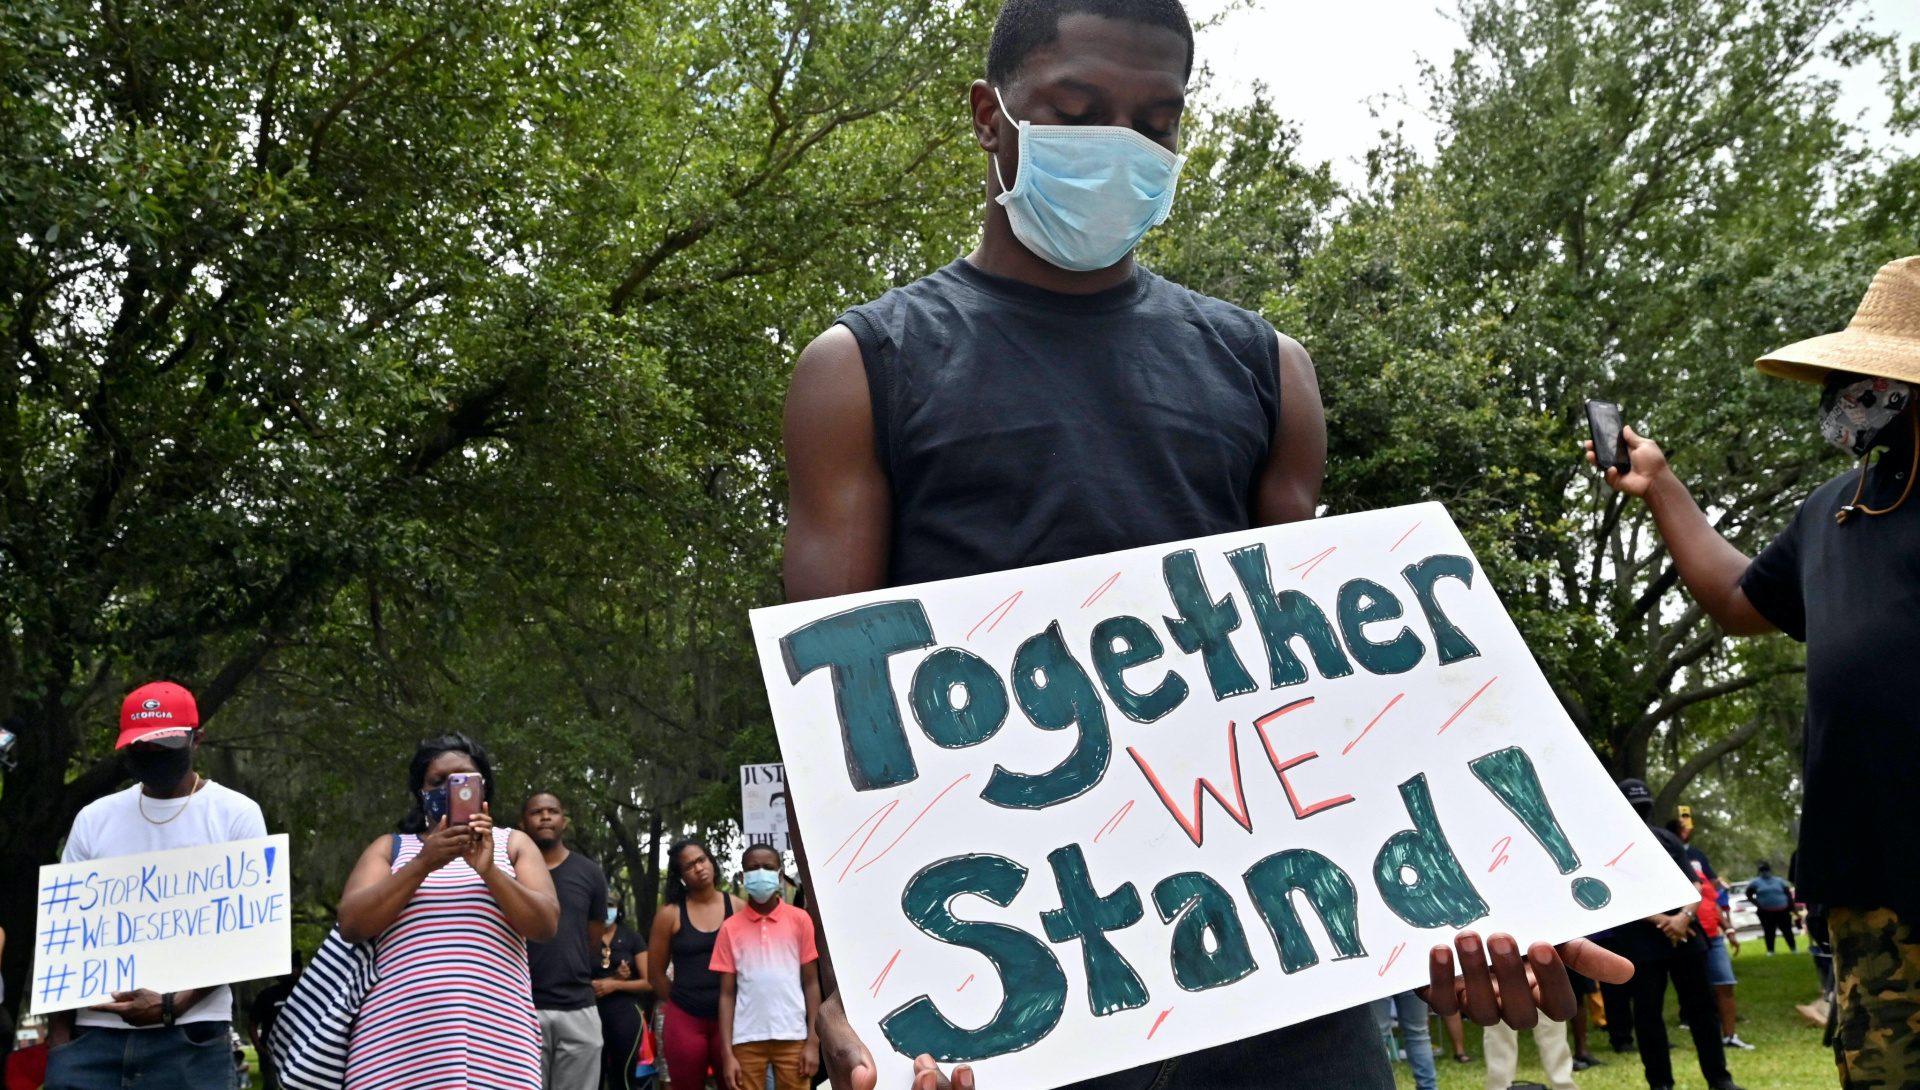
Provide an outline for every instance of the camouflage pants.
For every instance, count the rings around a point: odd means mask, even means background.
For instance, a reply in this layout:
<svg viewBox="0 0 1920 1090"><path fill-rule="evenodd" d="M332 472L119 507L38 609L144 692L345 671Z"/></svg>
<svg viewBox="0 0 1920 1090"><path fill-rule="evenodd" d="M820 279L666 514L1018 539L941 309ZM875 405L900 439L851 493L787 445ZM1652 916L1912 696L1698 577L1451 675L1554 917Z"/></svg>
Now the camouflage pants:
<svg viewBox="0 0 1920 1090"><path fill-rule="evenodd" d="M1920 1090L1920 939L1912 924L1890 909L1861 910L1836 908L1828 910L1838 994L1829 1031L1844 1090Z"/></svg>

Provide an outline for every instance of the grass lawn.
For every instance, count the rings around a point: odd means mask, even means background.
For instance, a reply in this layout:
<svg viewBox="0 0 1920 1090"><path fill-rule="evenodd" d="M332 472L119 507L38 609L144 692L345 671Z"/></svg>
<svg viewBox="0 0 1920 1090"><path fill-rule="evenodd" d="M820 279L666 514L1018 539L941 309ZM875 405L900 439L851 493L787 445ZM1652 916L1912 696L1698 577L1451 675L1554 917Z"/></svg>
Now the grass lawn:
<svg viewBox="0 0 1920 1090"><path fill-rule="evenodd" d="M1818 997L1817 975L1803 941L1799 954L1767 957L1760 939L1745 942L1735 961L1740 1037L1757 1047L1755 1052L1729 1050L1728 1066L1736 1081L1748 1090L1832 1090L1839 1084L1830 1051L1821 1045L1822 1031L1806 1024L1793 1008ZM1580 1090L1647 1090L1638 1055L1612 1053L1603 1029L1595 1028L1590 1033L1593 1054L1605 1065L1574 1074ZM1463 1064L1452 1061L1443 1027L1436 1020L1433 1025L1440 1090L1483 1090L1485 1076L1478 1026L1466 1025L1466 1047L1476 1060ZM1676 1003L1670 990L1666 1006L1675 1075L1679 1090L1703 1090L1705 1085L1696 1063L1690 1035L1677 1027ZM1522 1032L1518 1081L1546 1083L1530 1033ZM1414 1085L1406 1064L1395 1064L1398 1087L1410 1090Z"/></svg>

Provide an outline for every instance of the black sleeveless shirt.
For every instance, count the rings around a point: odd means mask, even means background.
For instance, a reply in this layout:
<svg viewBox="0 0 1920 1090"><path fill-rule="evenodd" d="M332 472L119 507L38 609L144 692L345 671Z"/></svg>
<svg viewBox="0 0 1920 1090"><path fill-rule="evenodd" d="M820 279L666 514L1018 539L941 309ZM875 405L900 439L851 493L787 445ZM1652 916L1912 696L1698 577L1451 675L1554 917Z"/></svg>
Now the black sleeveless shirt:
<svg viewBox="0 0 1920 1090"><path fill-rule="evenodd" d="M893 532L888 584L896 586L1024 566L1252 527L1255 487L1268 458L1279 411L1277 335L1265 319L1233 305L1187 290L1141 268L1128 283L1094 295L1063 295L987 274L961 260L841 316L860 344L872 400L876 449L891 483ZM1393 1082L1369 1007L1359 1007L1222 1046L1076 1084L1068 1090L1391 1090Z"/></svg>
<svg viewBox="0 0 1920 1090"><path fill-rule="evenodd" d="M961 260L841 316L860 344L872 399L876 448L891 483L893 507L889 585L902 585L1037 564L1247 528L1252 524L1255 485L1268 457L1279 409L1277 335L1264 318L1181 287L1141 268L1121 286L1091 295L1064 295L988 274Z"/></svg>
<svg viewBox="0 0 1920 1090"><path fill-rule="evenodd" d="M712 970L710 965L719 930L701 931L694 926L683 899L678 905L680 926L671 937L669 948L673 978L669 994L670 1002L688 1015L704 1019L717 1019L721 988L719 974ZM731 896L723 891L723 922L732 915Z"/></svg>

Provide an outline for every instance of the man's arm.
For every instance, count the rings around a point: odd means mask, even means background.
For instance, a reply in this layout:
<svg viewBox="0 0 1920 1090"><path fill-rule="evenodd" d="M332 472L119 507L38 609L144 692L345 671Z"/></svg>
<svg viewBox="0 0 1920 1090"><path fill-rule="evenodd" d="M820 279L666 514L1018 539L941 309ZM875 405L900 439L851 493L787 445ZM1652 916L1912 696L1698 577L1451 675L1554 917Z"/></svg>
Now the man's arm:
<svg viewBox="0 0 1920 1090"><path fill-rule="evenodd" d="M1262 526L1308 520L1314 517L1325 472L1327 452L1327 429L1313 361L1302 345L1284 334L1278 334L1279 376L1279 412L1267 462L1256 485L1254 521Z"/></svg>
<svg viewBox="0 0 1920 1090"><path fill-rule="evenodd" d="M800 601L879 588L885 584L890 540L891 490L875 446L871 402L860 348L851 331L837 324L810 343L799 356L786 403L783 432L790 491L784 558L785 589L788 601Z"/></svg>
<svg viewBox="0 0 1920 1090"><path fill-rule="evenodd" d="M798 602L885 586L890 545L891 493L875 444L871 401L861 351L850 329L836 325L810 343L798 359L786 404L783 436L790 490L784 564L786 599ZM823 994L830 997L825 1018L820 1020L822 1057L835 1086L871 1090L877 1074L870 1054L847 1023L834 994L836 983L816 897L807 897L807 910L815 925ZM810 865L789 792L787 807L802 884L812 890Z"/></svg>
<svg viewBox="0 0 1920 1090"><path fill-rule="evenodd" d="M1672 472L1659 446L1628 428L1623 431L1630 458L1630 471L1624 475L1612 467L1605 471L1607 483L1619 492L1642 498L1648 504L1681 578L1694 598L1723 629L1732 635L1755 635L1777 630L1749 601L1740 583L1752 560L1726 540L1713 526L1683 483ZM1587 462L1597 463L1590 440L1585 444Z"/></svg>

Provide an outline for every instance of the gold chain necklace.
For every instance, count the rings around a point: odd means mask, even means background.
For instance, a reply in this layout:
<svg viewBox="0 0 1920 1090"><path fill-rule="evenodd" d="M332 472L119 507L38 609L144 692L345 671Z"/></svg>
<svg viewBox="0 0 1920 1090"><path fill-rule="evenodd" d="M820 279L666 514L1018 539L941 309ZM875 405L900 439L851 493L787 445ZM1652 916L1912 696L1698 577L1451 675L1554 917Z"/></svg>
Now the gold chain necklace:
<svg viewBox="0 0 1920 1090"><path fill-rule="evenodd" d="M195 781L186 798L186 802L172 815L164 819L157 820L150 817L145 810L144 803L145 796L143 790L137 797L137 804L141 816L151 824L156 825L164 825L178 819L185 811L205 781L195 772Z"/></svg>

